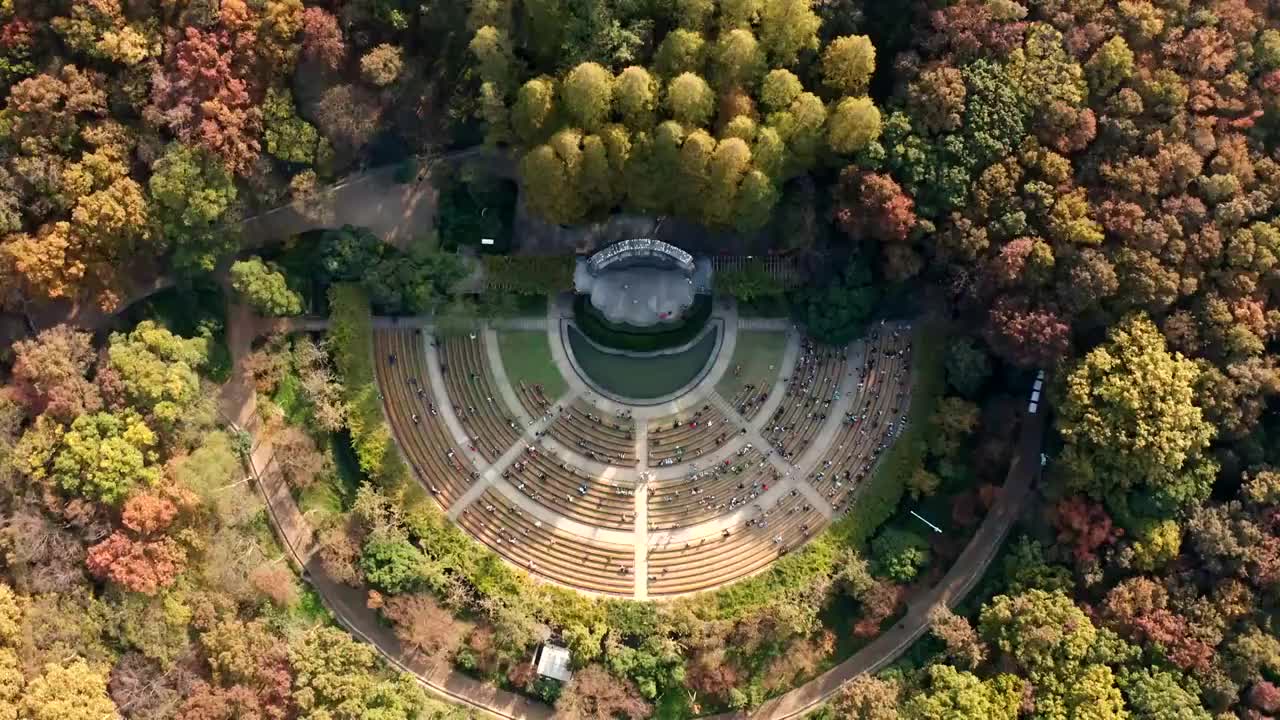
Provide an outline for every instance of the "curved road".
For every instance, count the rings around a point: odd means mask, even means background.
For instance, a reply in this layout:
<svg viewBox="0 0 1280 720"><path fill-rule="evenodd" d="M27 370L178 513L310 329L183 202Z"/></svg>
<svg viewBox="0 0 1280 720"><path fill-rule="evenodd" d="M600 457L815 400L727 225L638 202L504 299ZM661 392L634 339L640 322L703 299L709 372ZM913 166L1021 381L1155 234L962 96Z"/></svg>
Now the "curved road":
<svg viewBox="0 0 1280 720"><path fill-rule="evenodd" d="M364 592L332 580L316 557L315 533L290 494L289 488L275 467L270 440L258 434L252 382L241 365L255 337L272 329L292 330L288 321L274 323L257 318L244 306L232 306L228 312L228 340L235 368L232 379L222 388L222 411L229 421L255 435L250 469L266 499L272 522L295 564L341 624L359 638L373 645L391 665L413 675L431 692L494 717L548 720L554 715L549 706L485 684L450 669L447 664L428 664L408 656L394 635L365 604ZM937 586L910 601L904 619L849 658L817 678L769 701L751 713L738 712L712 716L712 720L784 720L803 716L834 696L845 683L862 673L877 672L895 660L929 629L929 613L939 605L953 607L976 585L998 553L1001 544L1025 508L1039 472L1039 458L1045 421L1045 404L1040 413L1024 417L1015 453L1001 494L960 556ZM317 327L323 321L305 321L307 330Z"/></svg>

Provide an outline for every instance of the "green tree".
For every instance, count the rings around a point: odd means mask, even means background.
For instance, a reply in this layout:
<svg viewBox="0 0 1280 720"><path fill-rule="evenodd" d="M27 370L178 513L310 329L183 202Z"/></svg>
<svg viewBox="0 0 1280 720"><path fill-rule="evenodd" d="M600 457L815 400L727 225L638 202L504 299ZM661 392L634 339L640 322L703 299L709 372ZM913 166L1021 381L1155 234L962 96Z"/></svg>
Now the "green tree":
<svg viewBox="0 0 1280 720"><path fill-rule="evenodd" d="M1114 511L1128 508L1127 494L1136 492L1152 503L1152 510L1168 513L1207 498L1217 467L1204 453L1215 433L1195 403L1195 384L1200 372L1194 362L1166 349L1165 338L1145 314L1133 314L1111 328L1105 342L1082 358L1067 374L1060 395L1056 424L1066 444L1059 461L1069 487L1106 499Z"/></svg>
<svg viewBox="0 0 1280 720"><path fill-rule="evenodd" d="M800 53L805 50L817 50L819 43L816 33L822 22L812 10L812 0L769 0L761 4L759 32L761 42L769 56L771 63L776 67L788 66L796 62Z"/></svg>
<svg viewBox="0 0 1280 720"><path fill-rule="evenodd" d="M303 720L414 720L424 707L425 699L422 691L407 674L384 679L377 674L377 655L370 645L354 640L347 632L337 627L322 626L309 631L289 648L289 661L294 671L293 699Z"/></svg>
<svg viewBox="0 0 1280 720"><path fill-rule="evenodd" d="M945 364L948 382L963 396L970 399L976 398L982 387L991 375L992 369L989 355L971 338L956 338L948 346Z"/></svg>
<svg viewBox="0 0 1280 720"><path fill-rule="evenodd" d="M871 543L870 549L876 572L898 583L907 583L913 580L920 570L924 569L929 563L930 554L928 542L919 533L897 528L886 528Z"/></svg>
<svg viewBox="0 0 1280 720"><path fill-rule="evenodd" d="M525 82L517 92L511 111L511 124L518 138L526 144L531 145L545 140L550 134L555 117L556 109L555 99L556 95L555 81L548 77L538 77Z"/></svg>
<svg viewBox="0 0 1280 720"><path fill-rule="evenodd" d="M593 132L608 120L611 112L613 92L613 78L609 71L597 63L581 63L571 70L565 78L561 88L561 95L564 109L570 121L577 127Z"/></svg>
<svg viewBox="0 0 1280 720"><path fill-rule="evenodd" d="M212 271L219 257L233 247L234 235L229 228L218 227L237 198L237 190L222 161L203 150L173 142L153 167L149 187L165 237L173 246L175 267Z"/></svg>
<svg viewBox="0 0 1280 720"><path fill-rule="evenodd" d="M369 583L378 589L395 594L405 593L415 589L426 579L426 557L405 538L388 538L386 539L374 539L366 543L361 558L360 565Z"/></svg>
<svg viewBox="0 0 1280 720"><path fill-rule="evenodd" d="M851 154L866 148L881 136L881 117L878 109L869 97L848 97L841 100L833 110L828 120L828 141L833 150L842 154Z"/></svg>
<svg viewBox="0 0 1280 720"><path fill-rule="evenodd" d="M169 425L177 422L198 397L200 381L196 371L208 361L208 341L203 338L184 338L147 319L128 333L113 333L110 338L107 356L110 368L116 372L127 396L136 408L150 413L163 424Z"/></svg>
<svg viewBox="0 0 1280 720"><path fill-rule="evenodd" d="M1122 36L1114 36L1100 46L1089 59L1085 68L1090 88L1095 95L1102 96L1109 95L1131 76L1134 70L1134 54Z"/></svg>
<svg viewBox="0 0 1280 720"><path fill-rule="evenodd" d="M866 93L871 77L874 72L876 55L874 47L867 36L845 36L834 39L823 52L821 66L825 85L843 95L858 96Z"/></svg>
<svg viewBox="0 0 1280 720"><path fill-rule="evenodd" d="M469 49L476 58L482 80L492 83L501 90L508 92L512 84L513 63L510 39L505 31L488 25L478 28L470 43Z"/></svg>
<svg viewBox="0 0 1280 720"><path fill-rule="evenodd" d="M763 78L760 96L765 109L773 112L786 110L804 90L802 83L796 75L789 70L781 69L773 69Z"/></svg>
<svg viewBox="0 0 1280 720"><path fill-rule="evenodd" d="M156 450L158 438L135 412L127 410L118 413L102 412L77 418L62 438L60 446L52 457L50 476L63 491L110 504L120 504L138 484L151 485L159 481L161 474Z"/></svg>
<svg viewBox="0 0 1280 720"><path fill-rule="evenodd" d="M980 630L985 639L1030 673L1033 680L1043 675L1068 676L1085 664L1098 640L1098 631L1086 614L1064 593L1032 589L1015 596L1001 595L994 598L982 608L979 622Z"/></svg>
<svg viewBox="0 0 1280 720"><path fill-rule="evenodd" d="M739 28L720 35L712 49L712 77L719 88L726 89L741 85L754 86L758 81L765 64L764 53L754 35L749 29Z"/></svg>
<svg viewBox="0 0 1280 720"><path fill-rule="evenodd" d="M1154 668L1143 668L1121 675L1120 684L1131 716L1135 720L1211 720L1211 715L1202 707L1198 696L1199 688L1194 679Z"/></svg>
<svg viewBox="0 0 1280 720"><path fill-rule="evenodd" d="M985 681L972 674L944 664L933 664L926 669L928 684L924 691L913 694L901 707L902 720L947 720L963 718L989 718L993 720L1016 720L1021 702L1021 683L1010 675L1000 675Z"/></svg>
<svg viewBox="0 0 1280 720"><path fill-rule="evenodd" d="M328 231L321 238L320 263L321 271L329 280L357 282L366 290L379 313L427 313L444 301L456 283L466 276L466 270L460 258L453 254L439 252L433 235L416 239L406 251L384 242L365 229L346 226L339 230Z"/></svg>
<svg viewBox="0 0 1280 720"><path fill-rule="evenodd" d="M618 75L614 85L614 95L619 115L628 128L635 130L650 128L654 122L659 97L659 83L645 68L638 66L631 66L626 68Z"/></svg>
<svg viewBox="0 0 1280 720"><path fill-rule="evenodd" d="M1103 663L1111 659L1108 653L1117 640L1113 634L1099 631L1084 612L1064 593L1033 589L1016 596L998 595L981 610L979 625L984 637L1026 672L1026 676L1034 686L1035 718L1088 718L1092 720L1122 720L1127 717L1121 695L1110 667Z"/></svg>
<svg viewBox="0 0 1280 720"><path fill-rule="evenodd" d="M715 94L703 78L691 72L685 72L673 79L668 86L666 97L666 107L676 121L691 127L703 127L708 123L714 110Z"/></svg>
<svg viewBox="0 0 1280 720"><path fill-rule="evenodd" d="M315 127L297 115L293 100L288 90L272 88L268 92L263 104L263 129L267 152L278 159L292 163L311 164L315 162L319 143L319 136Z"/></svg>
<svg viewBox="0 0 1280 720"><path fill-rule="evenodd" d="M67 665L52 664L46 665L41 674L26 685L20 705L21 719L26 720L116 720L120 717L107 691L107 680L106 673L91 667L83 659L76 659Z"/></svg>
<svg viewBox="0 0 1280 720"><path fill-rule="evenodd" d="M732 221L735 209L735 199L744 174L749 170L751 159L749 145L735 136L719 141L708 163L709 182L707 195L703 199L703 216L709 226L724 226Z"/></svg>
<svg viewBox="0 0 1280 720"><path fill-rule="evenodd" d="M705 60L706 42L702 34L696 31L679 28L667 34L659 46L655 54L655 64L659 73L668 78L673 78L688 72L696 73L701 71Z"/></svg>
<svg viewBox="0 0 1280 720"><path fill-rule="evenodd" d="M577 177L575 171L549 143L532 148L520 160L520 171L528 204L537 214L551 222L566 224L580 220L586 212L586 206L577 190Z"/></svg>
<svg viewBox="0 0 1280 720"><path fill-rule="evenodd" d="M859 258L853 258L842 273L824 287L802 290L797 297L800 316L812 336L825 343L836 346L843 346L863 333L879 296L879 289L873 284L870 270Z"/></svg>
<svg viewBox="0 0 1280 720"><path fill-rule="evenodd" d="M676 17L679 27L700 31L705 28L715 8L714 0L676 0L675 5Z"/></svg>
<svg viewBox="0 0 1280 720"><path fill-rule="evenodd" d="M301 296L289 288L286 278L282 273L264 263L260 257L255 256L247 260L238 261L233 264L230 271L233 289L242 295L246 301L260 313L269 316L283 316L300 314L303 309Z"/></svg>

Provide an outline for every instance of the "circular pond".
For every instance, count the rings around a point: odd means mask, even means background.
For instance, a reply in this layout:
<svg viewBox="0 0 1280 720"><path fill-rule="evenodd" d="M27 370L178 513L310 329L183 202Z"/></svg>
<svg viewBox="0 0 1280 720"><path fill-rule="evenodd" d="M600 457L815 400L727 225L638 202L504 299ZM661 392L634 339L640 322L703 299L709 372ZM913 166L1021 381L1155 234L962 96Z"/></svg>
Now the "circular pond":
<svg viewBox="0 0 1280 720"><path fill-rule="evenodd" d="M566 329L569 350L572 354L577 368L589 382L609 395L635 400L651 400L665 397L684 389L700 377L710 365L717 347L720 333L717 328L712 328L685 349L667 354L645 356L641 357L604 351L588 340L575 326L569 325Z"/></svg>

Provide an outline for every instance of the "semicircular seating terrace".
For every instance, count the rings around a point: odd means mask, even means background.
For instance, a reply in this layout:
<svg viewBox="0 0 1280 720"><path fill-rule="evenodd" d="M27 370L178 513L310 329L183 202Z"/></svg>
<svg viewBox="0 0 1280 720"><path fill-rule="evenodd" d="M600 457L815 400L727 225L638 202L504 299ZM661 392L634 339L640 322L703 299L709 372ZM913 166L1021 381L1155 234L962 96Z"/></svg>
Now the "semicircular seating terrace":
<svg viewBox="0 0 1280 720"><path fill-rule="evenodd" d="M883 324L847 348L827 348L788 334L790 366L778 366L777 375L739 385L731 398L714 391L716 378L703 379L685 401L658 408L634 408L598 398L580 384L553 398L538 383L509 379L492 331L436 339L429 328L378 324L373 349L381 398L398 447L416 477L455 523L507 561L536 578L586 592L635 598L668 597L711 589L759 572L824 529L834 514L848 509L851 494L902 428L909 395L910 329Z"/></svg>
<svg viewBox="0 0 1280 720"><path fill-rule="evenodd" d="M832 503L836 510L847 510L850 493L866 475L872 465L887 448L906 423L905 412L909 398L908 382L911 344L909 335L893 330L873 332L865 351L859 371L858 394L842 419L840 432L814 469L809 482Z"/></svg>
<svg viewBox="0 0 1280 720"><path fill-rule="evenodd" d="M611 482L574 467L568 459L558 456L541 445L530 445L510 467L503 471L502 477L518 491L549 510L562 516L585 524L600 527L626 528L631 526L631 519L634 512L634 488L629 484Z"/></svg>
<svg viewBox="0 0 1280 720"><path fill-rule="evenodd" d="M670 465L680 462L693 461L719 449L738 435L739 428L733 424L715 407L709 403L704 403L701 407L648 421L649 464L656 466Z"/></svg>

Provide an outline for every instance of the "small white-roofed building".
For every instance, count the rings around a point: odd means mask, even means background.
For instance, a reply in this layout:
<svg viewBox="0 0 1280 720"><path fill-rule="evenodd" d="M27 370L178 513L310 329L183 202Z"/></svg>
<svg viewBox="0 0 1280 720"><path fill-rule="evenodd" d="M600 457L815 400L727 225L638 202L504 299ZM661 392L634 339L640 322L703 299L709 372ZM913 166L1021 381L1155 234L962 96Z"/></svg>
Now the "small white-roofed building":
<svg viewBox="0 0 1280 720"><path fill-rule="evenodd" d="M570 652L565 648L547 643L543 643L536 654L536 667L538 675L552 678L562 682L568 682L572 676L570 669Z"/></svg>

